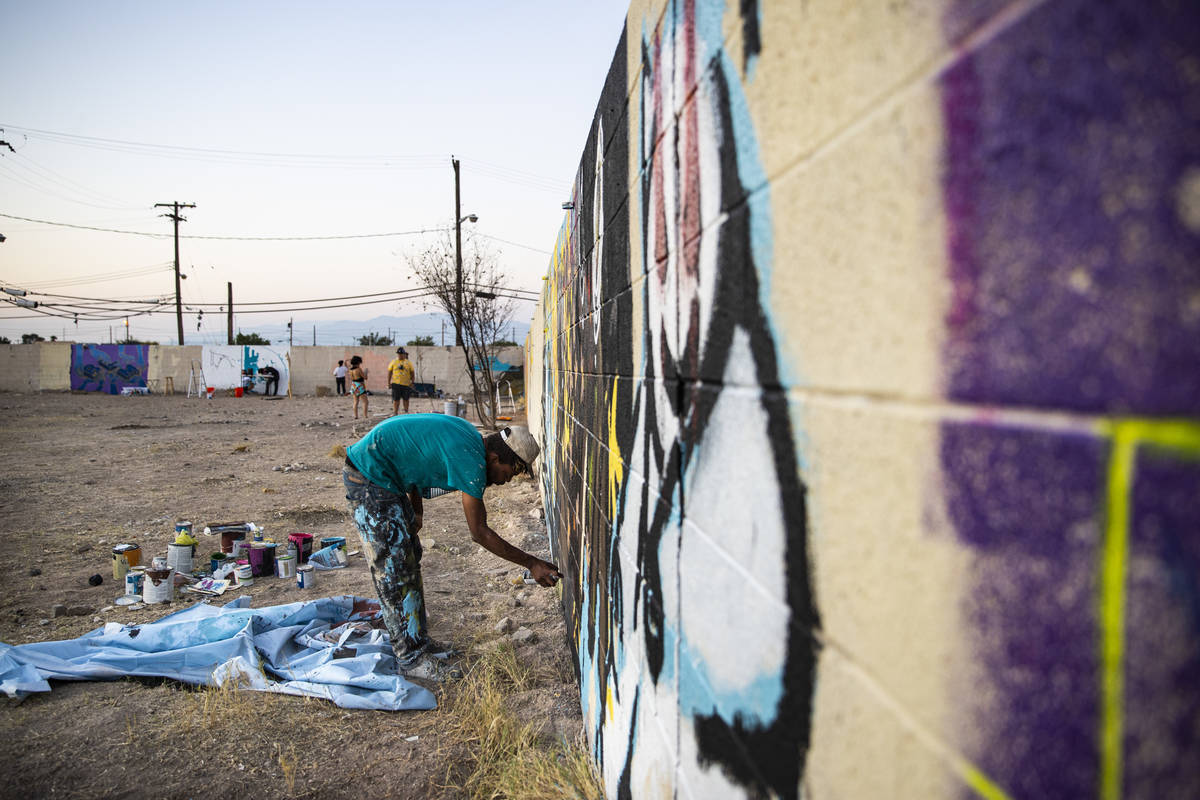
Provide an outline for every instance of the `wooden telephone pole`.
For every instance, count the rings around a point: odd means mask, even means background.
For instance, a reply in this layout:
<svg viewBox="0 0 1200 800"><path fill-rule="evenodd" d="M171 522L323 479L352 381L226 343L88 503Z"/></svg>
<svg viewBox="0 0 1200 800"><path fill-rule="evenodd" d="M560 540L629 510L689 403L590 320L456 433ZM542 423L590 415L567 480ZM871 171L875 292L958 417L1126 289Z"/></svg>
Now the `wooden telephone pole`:
<svg viewBox="0 0 1200 800"><path fill-rule="evenodd" d="M174 226L174 264L178 343L180 346L184 345L184 340L181 297L181 288L179 254L179 223L187 220L180 215L180 208L195 208L195 204L183 204L176 201L170 203L163 203L155 204L155 207L173 208L173 212L161 215L173 220Z"/></svg>

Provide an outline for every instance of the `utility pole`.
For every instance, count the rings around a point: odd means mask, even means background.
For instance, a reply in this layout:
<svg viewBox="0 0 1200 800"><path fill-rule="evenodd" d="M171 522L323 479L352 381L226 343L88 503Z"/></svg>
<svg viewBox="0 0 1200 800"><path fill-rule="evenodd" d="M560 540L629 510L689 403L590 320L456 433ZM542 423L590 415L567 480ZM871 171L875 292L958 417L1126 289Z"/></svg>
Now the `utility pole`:
<svg viewBox="0 0 1200 800"><path fill-rule="evenodd" d="M288 326L289 340L289 348L293 343L293 318L289 318Z"/></svg>
<svg viewBox="0 0 1200 800"><path fill-rule="evenodd" d="M163 203L155 204L155 207L164 207L173 209L172 213L161 215L172 219L174 224L174 249L175 253L174 264L178 343L181 347L184 343L181 297L181 288L179 254L179 223L187 220L179 214L181 208L195 208L195 204L183 204L176 201L170 203Z"/></svg>
<svg viewBox="0 0 1200 800"><path fill-rule="evenodd" d="M233 296L232 283L227 281L227 345L234 345L233 313Z"/></svg>
<svg viewBox="0 0 1200 800"><path fill-rule="evenodd" d="M316 329L316 325L314 323L313 330L313 346L315 347L317 343Z"/></svg>
<svg viewBox="0 0 1200 800"><path fill-rule="evenodd" d="M452 157L452 163L455 180L455 234L456 238L455 253L456 275L455 314L456 346L462 347L462 333L461 329L462 311L462 270L461 247L461 227L462 217L461 213L459 160Z"/></svg>

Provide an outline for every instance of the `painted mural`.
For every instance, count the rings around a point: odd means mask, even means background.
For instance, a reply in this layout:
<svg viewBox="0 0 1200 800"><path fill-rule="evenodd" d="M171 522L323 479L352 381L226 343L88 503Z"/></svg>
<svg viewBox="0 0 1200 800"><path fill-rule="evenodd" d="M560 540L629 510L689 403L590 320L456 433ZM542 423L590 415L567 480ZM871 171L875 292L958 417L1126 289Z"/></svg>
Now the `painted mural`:
<svg viewBox="0 0 1200 800"><path fill-rule="evenodd" d="M70 363L70 387L72 391L90 391L117 394L126 387L141 388L147 387L149 345L131 345L75 344L71 346Z"/></svg>
<svg viewBox="0 0 1200 800"><path fill-rule="evenodd" d="M253 380L253 391L263 392L265 381L258 373L258 369L269 366L275 367L280 373L280 393L286 394L289 381L289 370L288 349L254 345L204 345L203 350L203 369L207 385L219 389L231 389L242 385L243 370L249 370Z"/></svg>
<svg viewBox="0 0 1200 800"><path fill-rule="evenodd" d="M814 797L1200 797L1200 144L1200 6L1157 0L880 4L845 13L839 4L674 0L634 5L602 90L529 343L530 419L543 440L542 492L580 679L585 727L609 797Z"/></svg>

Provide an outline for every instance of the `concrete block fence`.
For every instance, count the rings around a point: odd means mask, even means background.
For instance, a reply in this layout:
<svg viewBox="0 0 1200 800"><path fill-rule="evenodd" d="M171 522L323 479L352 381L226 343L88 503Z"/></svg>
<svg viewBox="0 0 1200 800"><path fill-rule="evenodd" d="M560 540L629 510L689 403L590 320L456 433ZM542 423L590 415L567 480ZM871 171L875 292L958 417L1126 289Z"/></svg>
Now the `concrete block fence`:
<svg viewBox="0 0 1200 800"><path fill-rule="evenodd" d="M204 384L222 390L240 386L241 370L272 366L280 371L280 394L315 395L319 386L334 391L333 371L340 359L348 362L352 355L361 355L369 374L367 386L377 394L388 394L386 366L395 356L395 347L290 346L142 345L90 344L63 342L45 342L32 344L0 345L0 391L89 391L116 394L126 387L147 387L156 392L164 391L169 377L177 394L187 392L194 365L198 365L204 376ZM410 347L406 347L415 368L417 382L431 383L449 395L470 395L471 385L461 350L453 347ZM515 366L524 365L524 350L519 347L501 348L496 360Z"/></svg>
<svg viewBox="0 0 1200 800"><path fill-rule="evenodd" d="M1200 5L1172 0L924 2L636 0L601 88L588 138L527 350L531 422L543 443L542 488L579 674L588 737L611 798L1151 798L1200 796Z"/></svg>

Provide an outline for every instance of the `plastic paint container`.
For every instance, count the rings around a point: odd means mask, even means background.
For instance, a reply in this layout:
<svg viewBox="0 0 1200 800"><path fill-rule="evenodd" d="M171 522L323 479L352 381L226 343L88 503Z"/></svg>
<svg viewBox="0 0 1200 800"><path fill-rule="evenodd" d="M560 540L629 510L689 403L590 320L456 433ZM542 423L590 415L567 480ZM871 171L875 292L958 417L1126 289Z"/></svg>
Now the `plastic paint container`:
<svg viewBox="0 0 1200 800"><path fill-rule="evenodd" d="M179 572L186 573L191 573L193 568L193 545L182 545L172 543L168 544L167 565L174 568Z"/></svg>
<svg viewBox="0 0 1200 800"><path fill-rule="evenodd" d="M138 544L120 544L112 548L113 558L113 576L115 581L122 581L130 568L139 565L141 552Z"/></svg>
<svg viewBox="0 0 1200 800"><path fill-rule="evenodd" d="M346 551L346 537L323 537L320 541L320 550L333 545L337 545L341 550Z"/></svg>
<svg viewBox="0 0 1200 800"><path fill-rule="evenodd" d="M232 542L232 557L235 559L244 559L248 558L248 552L250 548L250 544L244 539L239 539Z"/></svg>
<svg viewBox="0 0 1200 800"><path fill-rule="evenodd" d="M168 566L161 568L153 568L146 570L142 591L143 601L148 604L165 603L172 602L174 595L174 570Z"/></svg>
<svg viewBox="0 0 1200 800"><path fill-rule="evenodd" d="M276 575L280 578L293 578L296 574L296 557L289 555L278 556L275 561Z"/></svg>
<svg viewBox="0 0 1200 800"><path fill-rule="evenodd" d="M239 586L248 586L253 584L253 567L249 564L242 564L235 568L235 577Z"/></svg>
<svg viewBox="0 0 1200 800"><path fill-rule="evenodd" d="M298 588L303 589L311 588L314 584L315 580L315 574L314 567L310 564L306 564L298 567L296 571L297 581Z"/></svg>

